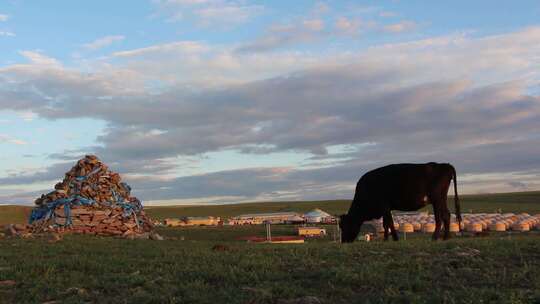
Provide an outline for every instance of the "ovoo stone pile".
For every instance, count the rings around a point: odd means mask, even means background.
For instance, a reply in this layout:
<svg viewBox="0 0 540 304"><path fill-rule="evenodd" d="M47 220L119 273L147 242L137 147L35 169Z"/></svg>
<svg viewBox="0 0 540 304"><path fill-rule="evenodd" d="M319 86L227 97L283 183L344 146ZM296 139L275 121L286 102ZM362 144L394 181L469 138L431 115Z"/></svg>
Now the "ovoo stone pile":
<svg viewBox="0 0 540 304"><path fill-rule="evenodd" d="M35 200L36 207L32 210L28 225L12 225L9 233L23 236L40 232L73 233L106 236L120 236L128 238L161 238L160 236L152 233L153 225L151 219L145 214L142 204L137 198L130 195L131 190L130 186L123 182L119 174L112 171L94 155L87 155L82 159L66 174L64 180L55 185L55 190L42 196Z"/></svg>

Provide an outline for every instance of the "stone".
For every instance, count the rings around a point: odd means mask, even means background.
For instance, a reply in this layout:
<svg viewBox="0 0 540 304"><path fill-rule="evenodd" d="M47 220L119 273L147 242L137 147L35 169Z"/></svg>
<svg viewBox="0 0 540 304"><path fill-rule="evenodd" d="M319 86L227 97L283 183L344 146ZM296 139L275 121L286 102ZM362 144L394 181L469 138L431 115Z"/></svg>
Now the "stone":
<svg viewBox="0 0 540 304"><path fill-rule="evenodd" d="M6 228L6 235L19 235L30 232L39 233L74 233L94 235L106 235L110 236L121 235L128 231L139 238L148 239L153 228L153 221L145 215L140 202L136 197L130 196L131 189L127 184L123 183L120 174L113 172L94 155L87 155L79 161L65 175L64 179L54 185L54 191L42 195L34 201L37 208L45 208L34 214L50 214L49 206L56 206L51 217L41 218L32 218L33 225L10 226ZM130 212L125 212L126 206L130 208Z"/></svg>
<svg viewBox="0 0 540 304"><path fill-rule="evenodd" d="M162 236L157 233L153 232L154 233L150 233L150 239L159 241L163 241L165 239Z"/></svg>

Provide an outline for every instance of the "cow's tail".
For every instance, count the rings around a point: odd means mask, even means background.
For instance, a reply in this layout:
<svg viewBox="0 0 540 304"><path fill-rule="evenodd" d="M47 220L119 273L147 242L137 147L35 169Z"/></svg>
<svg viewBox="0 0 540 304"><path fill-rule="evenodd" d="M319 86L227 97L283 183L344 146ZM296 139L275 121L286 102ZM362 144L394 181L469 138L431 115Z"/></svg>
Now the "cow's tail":
<svg viewBox="0 0 540 304"><path fill-rule="evenodd" d="M454 187L454 196L455 208L456 218L459 226L460 232L461 230L461 225L462 219L461 217L460 204L457 189L457 176L455 168L452 166L453 179Z"/></svg>

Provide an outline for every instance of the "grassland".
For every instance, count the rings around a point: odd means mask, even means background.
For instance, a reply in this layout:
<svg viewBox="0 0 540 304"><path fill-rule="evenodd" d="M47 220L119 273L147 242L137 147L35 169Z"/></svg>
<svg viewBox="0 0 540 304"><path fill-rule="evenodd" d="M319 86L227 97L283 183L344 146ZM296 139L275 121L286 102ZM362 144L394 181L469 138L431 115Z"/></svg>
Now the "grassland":
<svg viewBox="0 0 540 304"><path fill-rule="evenodd" d="M134 241L120 239L70 236L52 245L41 239L27 240L13 239L0 241L0 303L88 303L309 303L306 297L315 297L322 303L533 303L540 300L540 234L536 233L514 235L500 234L482 238L465 237L455 238L447 242L433 242L424 237L418 237L399 242L358 242L348 245L333 243L331 237L302 244L250 244L236 239L240 236L264 233L264 227L226 227L218 228L203 227L199 228L167 228L159 231L170 239L161 242L144 240ZM274 226L274 235L294 234L294 226ZM215 244L224 245L225 251L216 251L212 249Z"/></svg>
<svg viewBox="0 0 540 304"><path fill-rule="evenodd" d="M395 243L379 241L338 244L333 241L334 227L327 227L330 236L300 244L251 244L238 239L245 236L264 236L265 228L261 226L160 228L159 232L166 237L165 241L131 240L78 236L67 236L57 243L50 243L45 239L0 239L0 303L273 303L279 304L314 303L314 297L322 303L540 303L540 232L491 234L485 237L460 236L446 242L433 242L424 234L408 235L407 240ZM216 215L225 217L244 213L291 210L304 211L317 207L335 214L344 212L348 206L347 200L321 202L290 202L198 207L188 206L150 208L148 212L157 218L192 215ZM490 212L500 208L504 211L540 213L540 192L519 193L463 197L462 210L486 211ZM29 208L0 207L0 222L25 221ZM297 231L295 226L274 225L272 235L292 235ZM217 244L223 245L219 251L212 249Z"/></svg>
<svg viewBox="0 0 540 304"><path fill-rule="evenodd" d="M9 205L5 206L0 206L0 225L11 223L26 223L28 220L31 211L31 207L23 206L18 206Z"/></svg>

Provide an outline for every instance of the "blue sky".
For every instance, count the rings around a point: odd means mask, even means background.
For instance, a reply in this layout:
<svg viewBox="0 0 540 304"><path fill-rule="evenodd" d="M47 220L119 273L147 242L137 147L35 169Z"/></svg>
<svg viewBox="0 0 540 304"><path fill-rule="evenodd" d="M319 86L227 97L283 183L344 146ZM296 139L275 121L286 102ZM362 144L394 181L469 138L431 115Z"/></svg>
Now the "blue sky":
<svg viewBox="0 0 540 304"><path fill-rule="evenodd" d="M0 199L0 203L31 204L32 198L49 189L76 160L86 153L95 153L126 177L141 198L152 204L241 202L239 201L350 198L357 179L368 170L391 162L452 162L460 173L463 193L515 191L540 189L539 117L540 5L537 1L448 1L259 1L235 0L42 1L2 1L0 5Z"/></svg>

